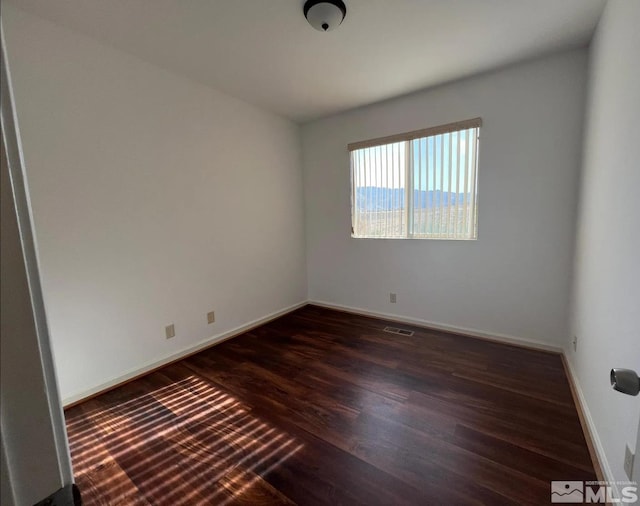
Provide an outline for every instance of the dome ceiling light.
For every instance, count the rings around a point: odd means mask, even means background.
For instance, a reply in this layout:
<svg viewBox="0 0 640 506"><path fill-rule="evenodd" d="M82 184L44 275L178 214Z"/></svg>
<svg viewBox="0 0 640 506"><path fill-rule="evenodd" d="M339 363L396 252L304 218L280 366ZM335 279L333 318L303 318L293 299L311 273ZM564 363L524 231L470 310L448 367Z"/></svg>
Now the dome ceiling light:
<svg viewBox="0 0 640 506"><path fill-rule="evenodd" d="M317 30L324 32L333 30L341 24L346 15L346 6L342 0L306 0L303 10L305 17L311 26Z"/></svg>

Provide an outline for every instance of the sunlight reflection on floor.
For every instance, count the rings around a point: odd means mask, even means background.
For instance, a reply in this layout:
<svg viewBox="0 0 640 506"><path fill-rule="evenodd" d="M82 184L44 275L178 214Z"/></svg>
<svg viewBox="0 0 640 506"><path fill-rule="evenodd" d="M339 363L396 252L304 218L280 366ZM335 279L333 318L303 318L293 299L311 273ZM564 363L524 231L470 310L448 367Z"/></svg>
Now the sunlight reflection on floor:
<svg viewBox="0 0 640 506"><path fill-rule="evenodd" d="M92 495L102 496L106 504L120 503L125 504L227 504L244 493L264 476L298 451L304 446L286 433L264 422L233 397L196 377L190 376L152 392L108 408L87 408L67 418L70 446L76 479Z"/></svg>

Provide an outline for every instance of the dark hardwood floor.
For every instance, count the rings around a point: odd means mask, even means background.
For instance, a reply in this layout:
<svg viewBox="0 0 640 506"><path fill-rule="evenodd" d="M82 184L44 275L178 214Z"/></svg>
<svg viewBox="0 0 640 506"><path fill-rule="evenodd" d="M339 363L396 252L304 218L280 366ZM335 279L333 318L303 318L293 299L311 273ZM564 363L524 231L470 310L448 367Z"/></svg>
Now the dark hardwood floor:
<svg viewBox="0 0 640 506"><path fill-rule="evenodd" d="M416 332L411 338L381 331L389 322L308 306L257 329L66 410L66 416L75 477L86 505L160 505L231 504L432 505L444 504L531 505L550 504L550 480L597 480L559 355L402 325Z"/></svg>

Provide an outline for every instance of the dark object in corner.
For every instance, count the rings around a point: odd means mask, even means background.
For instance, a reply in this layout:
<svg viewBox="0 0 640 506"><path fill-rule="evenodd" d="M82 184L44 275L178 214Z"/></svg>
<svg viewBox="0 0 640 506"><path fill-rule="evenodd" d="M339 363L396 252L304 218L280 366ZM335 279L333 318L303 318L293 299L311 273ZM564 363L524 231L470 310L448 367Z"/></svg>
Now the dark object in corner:
<svg viewBox="0 0 640 506"><path fill-rule="evenodd" d="M82 506L82 501L79 489L75 484L68 485L60 489L48 497L33 506Z"/></svg>

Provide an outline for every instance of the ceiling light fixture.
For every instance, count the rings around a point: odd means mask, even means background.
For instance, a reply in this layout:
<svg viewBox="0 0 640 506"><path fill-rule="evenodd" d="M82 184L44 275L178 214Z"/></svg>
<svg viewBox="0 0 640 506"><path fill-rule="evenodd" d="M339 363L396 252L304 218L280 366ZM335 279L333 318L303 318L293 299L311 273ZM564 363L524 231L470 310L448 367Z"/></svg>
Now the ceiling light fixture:
<svg viewBox="0 0 640 506"><path fill-rule="evenodd" d="M346 6L342 0L306 0L303 10L305 17L311 26L317 30L324 32L332 30L341 24L346 15Z"/></svg>

